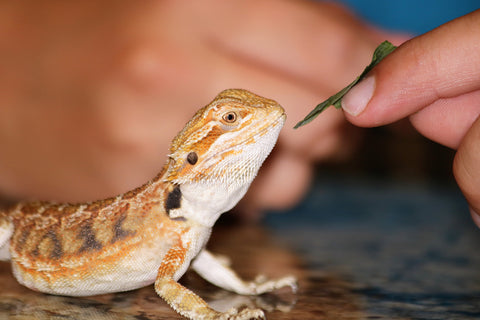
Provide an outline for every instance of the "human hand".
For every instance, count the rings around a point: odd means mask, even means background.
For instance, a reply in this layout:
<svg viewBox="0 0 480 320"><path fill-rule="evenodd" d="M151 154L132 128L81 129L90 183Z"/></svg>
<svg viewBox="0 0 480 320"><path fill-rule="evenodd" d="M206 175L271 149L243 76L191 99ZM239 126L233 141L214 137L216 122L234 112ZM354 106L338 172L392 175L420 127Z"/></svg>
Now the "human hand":
<svg viewBox="0 0 480 320"><path fill-rule="evenodd" d="M319 100L335 91L362 69L376 45L385 37L365 26L345 10L331 4L306 1L253 0L241 1L201 0L193 2L167 1L131 2L110 0L93 3L36 2L27 0L1 3L0 11L0 55L2 70L0 77L0 143L2 150L0 160L0 192L11 197L51 199L59 201L84 201L115 194L139 185L154 175L162 165L171 139L197 109L207 103L221 90L230 87L240 87L279 101L287 111L288 119L276 149L245 198L244 206L250 211L267 208L288 206L298 200L306 188L311 175L313 161L334 156L342 152L346 122L340 112L328 112L318 121L299 133L292 130L294 122Z"/></svg>
<svg viewBox="0 0 480 320"><path fill-rule="evenodd" d="M349 121L358 126L377 126L387 124L408 116L414 127L425 136L437 142L457 150L453 167L456 180L470 205L475 223L480 227L480 184L480 66L480 10L446 24L430 32L409 41L398 48L373 69L368 76L344 97L342 107Z"/></svg>

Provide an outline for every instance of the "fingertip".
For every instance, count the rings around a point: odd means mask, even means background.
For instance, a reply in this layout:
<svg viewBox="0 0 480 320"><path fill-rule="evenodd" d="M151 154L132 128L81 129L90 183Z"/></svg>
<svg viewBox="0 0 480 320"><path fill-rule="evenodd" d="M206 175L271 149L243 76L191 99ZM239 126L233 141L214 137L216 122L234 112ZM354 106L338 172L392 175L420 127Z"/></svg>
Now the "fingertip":
<svg viewBox="0 0 480 320"><path fill-rule="evenodd" d="M341 105L343 110L348 114L354 117L356 117L362 113L366 108L372 97L375 90L376 85L375 76L369 76L360 82L356 85L343 97Z"/></svg>
<svg viewBox="0 0 480 320"><path fill-rule="evenodd" d="M470 212L472 219L478 228L480 228L480 215L472 208L470 208Z"/></svg>

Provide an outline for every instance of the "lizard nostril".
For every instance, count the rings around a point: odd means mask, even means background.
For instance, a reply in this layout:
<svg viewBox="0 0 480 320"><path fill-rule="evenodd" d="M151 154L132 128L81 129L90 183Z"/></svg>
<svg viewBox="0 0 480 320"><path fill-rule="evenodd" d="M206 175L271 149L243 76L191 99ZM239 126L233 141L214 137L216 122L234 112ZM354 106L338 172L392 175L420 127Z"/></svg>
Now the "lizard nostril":
<svg viewBox="0 0 480 320"><path fill-rule="evenodd" d="M198 159L198 157L197 153L193 152L190 152L187 156L187 160L189 164L193 165L197 163Z"/></svg>

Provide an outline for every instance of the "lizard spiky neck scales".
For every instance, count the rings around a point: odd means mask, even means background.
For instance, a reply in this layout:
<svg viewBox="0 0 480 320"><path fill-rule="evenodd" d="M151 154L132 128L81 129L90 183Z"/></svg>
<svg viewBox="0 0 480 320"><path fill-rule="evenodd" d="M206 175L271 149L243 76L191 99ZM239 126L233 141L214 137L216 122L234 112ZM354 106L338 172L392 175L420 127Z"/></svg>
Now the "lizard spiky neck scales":
<svg viewBox="0 0 480 320"><path fill-rule="evenodd" d="M285 120L284 110L274 101L240 89L230 89L222 92L208 105L200 109L173 140L166 164L157 176L142 186L119 196L95 202L79 204L56 204L44 202L22 203L9 210L0 213L0 254L4 259L11 258L14 274L20 283L32 289L48 293L78 296L130 290L154 283L157 293L181 314L190 318L214 319L222 317L257 316L259 311L223 314L214 311L200 298L176 282L194 260L192 267L206 279L222 287L244 294L254 294L269 291L284 285L294 286L294 279L289 277L274 281L266 281L260 284L243 282L229 269L219 262L204 248L214 223L222 213L232 208L243 196L274 145ZM224 274L218 278L214 274Z"/></svg>

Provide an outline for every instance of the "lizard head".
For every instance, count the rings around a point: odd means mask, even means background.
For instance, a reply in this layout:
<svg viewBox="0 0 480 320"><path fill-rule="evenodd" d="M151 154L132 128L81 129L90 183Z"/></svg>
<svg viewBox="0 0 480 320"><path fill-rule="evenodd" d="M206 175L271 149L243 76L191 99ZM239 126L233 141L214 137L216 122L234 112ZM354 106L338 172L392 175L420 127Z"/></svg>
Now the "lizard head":
<svg viewBox="0 0 480 320"><path fill-rule="evenodd" d="M211 103L199 110L172 142L165 180L180 186L182 194L182 201L196 207L198 202L199 207L208 208L212 211L221 213L230 209L241 199L266 158L273 148L275 144L286 117L284 109L275 101L261 97L245 90L237 89L230 89L221 92Z"/></svg>

